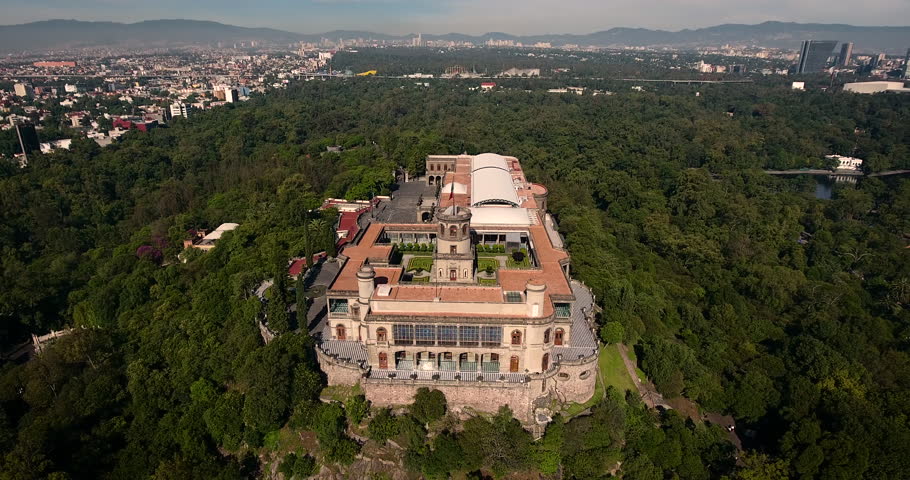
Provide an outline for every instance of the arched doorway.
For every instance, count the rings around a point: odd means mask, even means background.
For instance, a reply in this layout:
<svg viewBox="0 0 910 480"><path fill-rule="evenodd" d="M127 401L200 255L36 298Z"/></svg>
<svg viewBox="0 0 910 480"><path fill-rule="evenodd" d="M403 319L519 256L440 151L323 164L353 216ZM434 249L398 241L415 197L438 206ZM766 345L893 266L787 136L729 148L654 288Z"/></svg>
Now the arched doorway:
<svg viewBox="0 0 910 480"><path fill-rule="evenodd" d="M459 371L466 372L477 372L477 355L474 353L462 353L459 357Z"/></svg>
<svg viewBox="0 0 910 480"><path fill-rule="evenodd" d="M378 356L379 362L379 368L382 369L388 369L388 357L386 353L385 352L381 352Z"/></svg>
<svg viewBox="0 0 910 480"><path fill-rule="evenodd" d="M557 328L555 331L554 340L554 344L557 345L563 345L564 337L564 330L561 328Z"/></svg>
<svg viewBox="0 0 910 480"><path fill-rule="evenodd" d="M541 371L543 372L547 371L549 366L549 354L547 353L542 356Z"/></svg>
<svg viewBox="0 0 910 480"><path fill-rule="evenodd" d="M346 340L346 329L344 325L340 324L339 323L336 327L336 339L339 340Z"/></svg>
<svg viewBox="0 0 910 480"><path fill-rule="evenodd" d="M443 352L438 355L439 369L441 371L456 371L456 364L454 360L453 352Z"/></svg>

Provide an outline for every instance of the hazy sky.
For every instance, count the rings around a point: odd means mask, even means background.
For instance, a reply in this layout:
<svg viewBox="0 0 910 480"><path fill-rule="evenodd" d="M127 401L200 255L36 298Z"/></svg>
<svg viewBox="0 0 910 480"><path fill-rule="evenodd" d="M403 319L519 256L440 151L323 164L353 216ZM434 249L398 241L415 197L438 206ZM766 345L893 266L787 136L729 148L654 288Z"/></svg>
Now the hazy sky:
<svg viewBox="0 0 910 480"><path fill-rule="evenodd" d="M757 23L768 20L865 25L910 25L910 0L799 0L433 0L89 0L0 0L0 24L12 24L57 18L132 22L150 19L181 18L218 21L243 26L264 26L305 33L317 33L337 29L359 29L389 33L429 32L438 33L457 32L474 34L497 31L519 34L546 33L586 33L618 26L656 28L675 30L708 26L724 23Z"/></svg>

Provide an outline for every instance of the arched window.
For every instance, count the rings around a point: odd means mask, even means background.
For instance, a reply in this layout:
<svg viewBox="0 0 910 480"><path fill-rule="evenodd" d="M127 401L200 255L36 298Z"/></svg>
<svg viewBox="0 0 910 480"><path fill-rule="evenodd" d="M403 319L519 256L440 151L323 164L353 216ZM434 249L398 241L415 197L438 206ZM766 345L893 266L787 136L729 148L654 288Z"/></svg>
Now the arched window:
<svg viewBox="0 0 910 480"><path fill-rule="evenodd" d="M344 325L339 323L336 327L336 339L339 340L346 340L346 330Z"/></svg>
<svg viewBox="0 0 910 480"><path fill-rule="evenodd" d="M521 345L521 332L517 330L516 330L512 332L511 337L511 344L514 345Z"/></svg>
<svg viewBox="0 0 910 480"><path fill-rule="evenodd" d="M386 342L387 340L387 330L381 327L376 330L376 340L379 342Z"/></svg>
<svg viewBox="0 0 910 480"><path fill-rule="evenodd" d="M453 237L456 236L458 231L457 226L453 225L449 228L449 235Z"/></svg>
<svg viewBox="0 0 910 480"><path fill-rule="evenodd" d="M462 235L467 235L467 231L468 227L466 223L462 228Z"/></svg>
<svg viewBox="0 0 910 480"><path fill-rule="evenodd" d="M549 343L550 341L551 331L549 328L545 330L543 340L544 343Z"/></svg>
<svg viewBox="0 0 910 480"><path fill-rule="evenodd" d="M439 228L440 235L444 234L445 230L445 228L443 224L441 224L440 223Z"/></svg>
<svg viewBox="0 0 910 480"><path fill-rule="evenodd" d="M510 366L509 371L515 373L513 372L518 372L519 368L519 357L517 356L511 356L510 361Z"/></svg>
<svg viewBox="0 0 910 480"><path fill-rule="evenodd" d="M386 353L385 352L381 352L378 356L379 362L379 368L382 369L388 369L388 357Z"/></svg>
<svg viewBox="0 0 910 480"><path fill-rule="evenodd" d="M561 328L557 328L555 331L554 340L554 344L557 345L563 345L564 334L564 330Z"/></svg>
<svg viewBox="0 0 910 480"><path fill-rule="evenodd" d="M544 372L548 370L549 364L549 354L547 353L545 354L544 354L542 358L541 369Z"/></svg>
<svg viewBox="0 0 910 480"><path fill-rule="evenodd" d="M429 185L432 186L434 185L435 178L434 176L430 176L428 180Z"/></svg>

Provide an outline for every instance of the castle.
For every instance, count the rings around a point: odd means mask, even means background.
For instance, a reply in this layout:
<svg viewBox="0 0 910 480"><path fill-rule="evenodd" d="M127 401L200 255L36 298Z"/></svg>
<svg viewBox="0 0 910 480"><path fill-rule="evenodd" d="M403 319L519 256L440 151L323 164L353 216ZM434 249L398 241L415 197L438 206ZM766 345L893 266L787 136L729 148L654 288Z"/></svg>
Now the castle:
<svg viewBox="0 0 910 480"><path fill-rule="evenodd" d="M596 389L598 344L593 332L594 301L588 288L570 278L570 261L553 219L546 211L548 191L544 186L527 182L518 159L487 153L478 155L431 155L426 158L426 188L436 188L436 198L417 207L412 223L370 223L340 257L340 272L327 289L327 319L316 354L330 385L361 385L368 399L378 407L408 404L419 387L435 388L444 392L452 409L494 412L502 405L509 405L515 416L527 426L546 420L546 413L553 404L588 401Z"/></svg>

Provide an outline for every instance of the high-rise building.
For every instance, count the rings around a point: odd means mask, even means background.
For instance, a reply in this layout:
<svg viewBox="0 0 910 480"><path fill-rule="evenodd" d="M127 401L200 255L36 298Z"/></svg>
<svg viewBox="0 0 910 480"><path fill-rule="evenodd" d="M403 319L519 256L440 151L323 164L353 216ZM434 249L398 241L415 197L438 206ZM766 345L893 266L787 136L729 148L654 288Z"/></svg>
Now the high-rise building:
<svg viewBox="0 0 910 480"><path fill-rule="evenodd" d="M239 101L239 95L237 90L232 88L228 88L224 90L225 96L225 101L229 103L233 103Z"/></svg>
<svg viewBox="0 0 910 480"><path fill-rule="evenodd" d="M838 61L839 65L844 66L849 66L851 59L854 45L853 42L846 42L842 44L840 54Z"/></svg>
<svg viewBox="0 0 910 480"><path fill-rule="evenodd" d="M810 73L815 73L824 70L827 65L828 58L838 43L837 41L819 40L807 40L802 43L799 60L796 71L797 74Z"/></svg>
<svg viewBox="0 0 910 480"><path fill-rule="evenodd" d="M910 48L908 48L904 61L903 70L903 76L906 80L906 78L910 78Z"/></svg>
<svg viewBox="0 0 910 480"><path fill-rule="evenodd" d="M15 126L19 143L23 154L23 156L20 162L20 166L25 167L28 163L28 155L34 151L40 151L40 144L35 126L30 123L17 123Z"/></svg>
<svg viewBox="0 0 910 480"><path fill-rule="evenodd" d="M186 104L182 102L176 102L170 105L170 113L171 117L176 117L180 116L186 118L188 118L190 114L190 110Z"/></svg>
<svg viewBox="0 0 910 480"><path fill-rule="evenodd" d="M873 68L880 68L884 66L886 59L886 54L884 53L879 53L878 55L873 58L871 63Z"/></svg>

